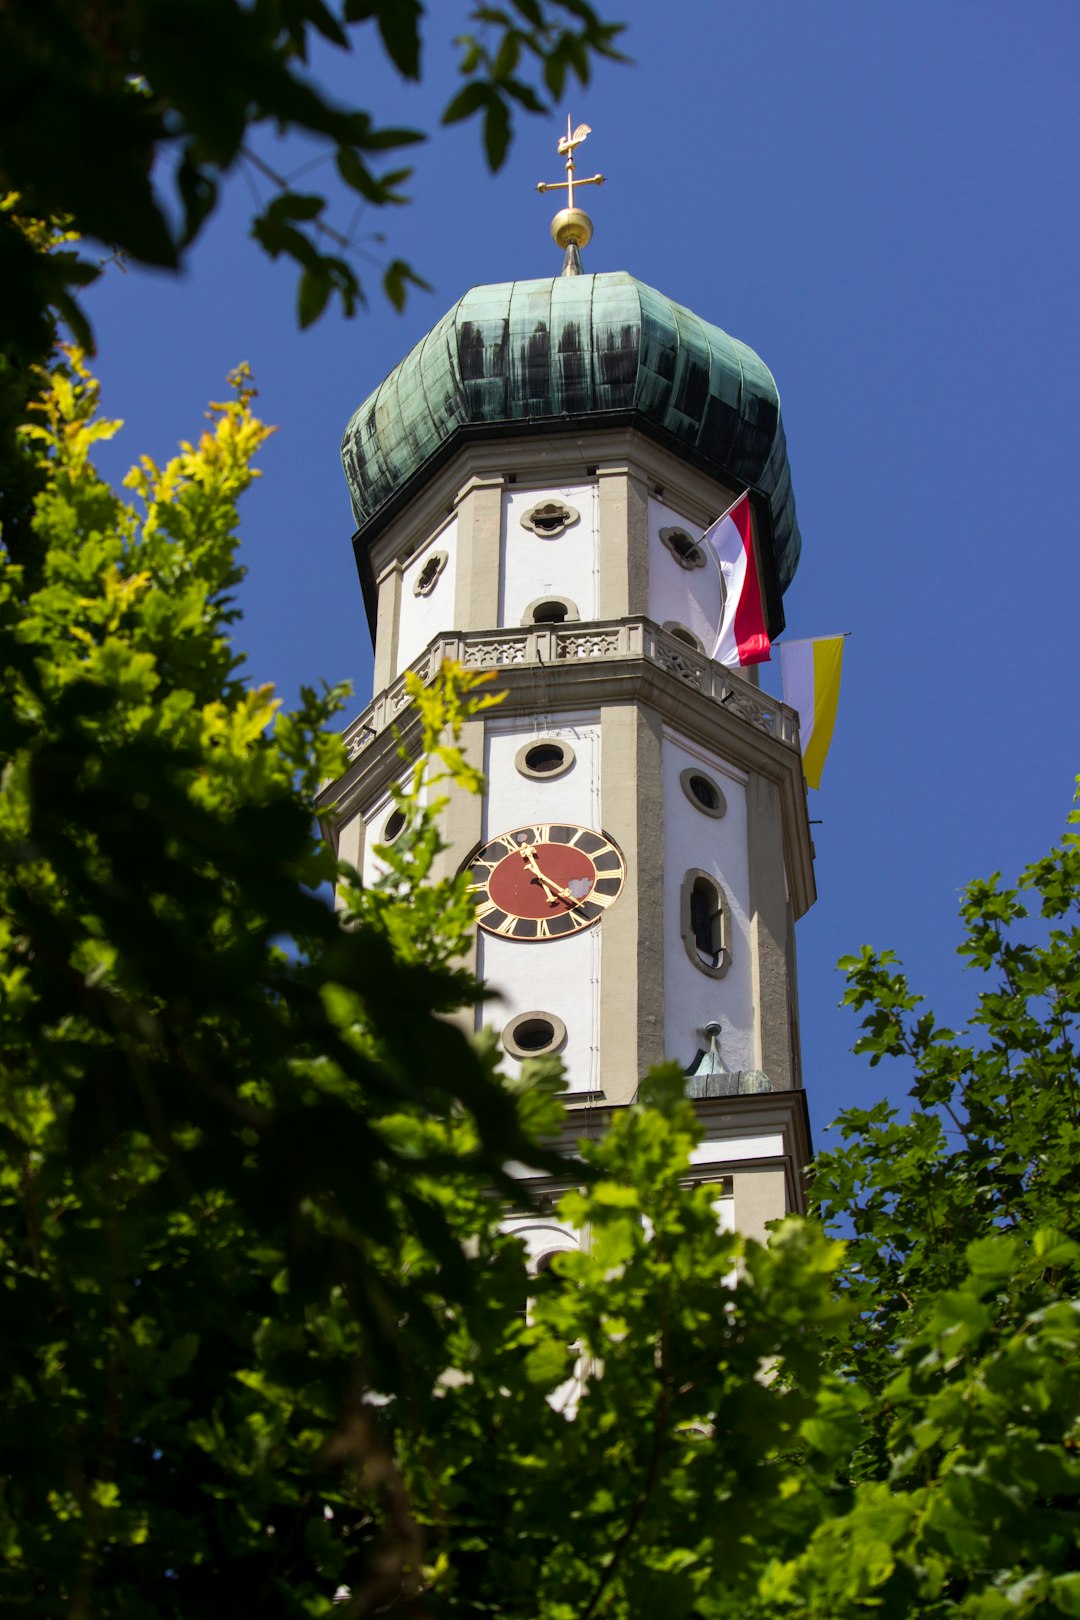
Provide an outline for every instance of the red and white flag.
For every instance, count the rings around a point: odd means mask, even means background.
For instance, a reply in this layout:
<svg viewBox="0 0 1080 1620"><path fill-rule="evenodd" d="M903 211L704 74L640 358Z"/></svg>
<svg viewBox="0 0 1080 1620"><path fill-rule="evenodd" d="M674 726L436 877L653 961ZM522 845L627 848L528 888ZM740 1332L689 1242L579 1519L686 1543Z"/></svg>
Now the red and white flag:
<svg viewBox="0 0 1080 1620"><path fill-rule="evenodd" d="M722 598L720 620L712 656L715 661L728 666L743 666L769 660L771 655L756 561L752 541L750 503L748 490L706 530L701 542L715 561L720 574Z"/></svg>

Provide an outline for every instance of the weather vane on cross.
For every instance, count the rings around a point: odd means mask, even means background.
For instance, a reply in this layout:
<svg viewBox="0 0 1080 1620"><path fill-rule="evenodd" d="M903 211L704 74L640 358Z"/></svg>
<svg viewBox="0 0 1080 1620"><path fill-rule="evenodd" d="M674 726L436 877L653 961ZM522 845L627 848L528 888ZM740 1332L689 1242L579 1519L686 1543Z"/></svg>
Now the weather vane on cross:
<svg viewBox="0 0 1080 1620"><path fill-rule="evenodd" d="M539 182L536 189L541 193L565 188L567 195L567 206L558 212L552 221L551 232L557 244L568 251L568 258L564 273L574 273L568 269L571 249L579 249L587 245L593 234L592 221L586 213L575 205L574 195L575 187L604 184L605 177L601 174L581 179L575 177L575 152L591 132L590 126L584 122L574 128L568 114L566 136L559 139L556 150L566 158L566 179L559 182Z"/></svg>

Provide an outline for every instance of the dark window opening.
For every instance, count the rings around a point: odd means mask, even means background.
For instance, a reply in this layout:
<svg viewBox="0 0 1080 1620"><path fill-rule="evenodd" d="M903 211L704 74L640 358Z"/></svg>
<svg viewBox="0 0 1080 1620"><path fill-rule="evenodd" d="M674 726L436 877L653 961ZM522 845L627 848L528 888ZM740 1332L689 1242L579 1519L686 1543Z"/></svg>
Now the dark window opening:
<svg viewBox="0 0 1080 1620"><path fill-rule="evenodd" d="M549 509L536 512L533 517L533 525L535 529L543 533L552 533L566 526L566 518L564 512L560 509L553 510Z"/></svg>
<svg viewBox="0 0 1080 1620"><path fill-rule="evenodd" d="M703 961L714 968L719 965L721 943L718 937L721 918L719 893L707 879L700 877L694 881L690 897L690 925L696 948Z"/></svg>
<svg viewBox="0 0 1080 1620"><path fill-rule="evenodd" d="M435 588L447 564L448 556L446 550L438 550L430 554L417 574L413 588L413 594L418 597L428 597Z"/></svg>
<svg viewBox="0 0 1080 1620"><path fill-rule="evenodd" d="M682 568L693 569L705 566L706 558L704 548L685 530L678 527L665 527L660 530L659 538Z"/></svg>
<svg viewBox="0 0 1080 1620"><path fill-rule="evenodd" d="M406 814L397 807L389 816L384 826L383 833L383 841L388 843L393 841L400 835L406 824Z"/></svg>
<svg viewBox="0 0 1080 1620"><path fill-rule="evenodd" d="M564 749L557 744L538 744L526 753L525 762L528 769L540 773L552 772L561 768L566 758Z"/></svg>
<svg viewBox="0 0 1080 1620"><path fill-rule="evenodd" d="M542 1018L525 1019L513 1027L513 1039L520 1049L530 1052L540 1051L552 1044L555 1036L555 1030L552 1023Z"/></svg>
<svg viewBox="0 0 1080 1620"><path fill-rule="evenodd" d="M565 622L568 610L566 603L558 600L550 600L539 603L533 613L533 622L537 624L549 623L558 624Z"/></svg>
<svg viewBox="0 0 1080 1620"><path fill-rule="evenodd" d="M720 795L715 785L702 775L694 774L689 779L689 784L692 794L704 807L710 810L717 810L720 805Z"/></svg>
<svg viewBox="0 0 1080 1620"><path fill-rule="evenodd" d="M700 549L690 536L681 531L676 531L671 537L670 543L673 550L679 558L685 561L696 564L701 555Z"/></svg>

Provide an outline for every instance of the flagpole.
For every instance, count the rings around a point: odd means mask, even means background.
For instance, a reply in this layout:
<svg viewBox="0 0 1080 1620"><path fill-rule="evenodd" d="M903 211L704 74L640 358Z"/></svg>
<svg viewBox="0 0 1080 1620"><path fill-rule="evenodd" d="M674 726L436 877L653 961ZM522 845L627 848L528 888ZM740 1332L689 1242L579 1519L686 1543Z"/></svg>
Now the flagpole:
<svg viewBox="0 0 1080 1620"><path fill-rule="evenodd" d="M741 501L750 494L750 486L747 486L741 494L737 496L723 512L707 526L706 534L730 514Z"/></svg>

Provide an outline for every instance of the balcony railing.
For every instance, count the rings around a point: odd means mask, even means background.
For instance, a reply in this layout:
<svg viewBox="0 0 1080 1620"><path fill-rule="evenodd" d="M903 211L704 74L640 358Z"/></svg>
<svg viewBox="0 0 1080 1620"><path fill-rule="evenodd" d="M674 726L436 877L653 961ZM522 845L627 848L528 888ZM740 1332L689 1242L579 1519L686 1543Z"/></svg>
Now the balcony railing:
<svg viewBox="0 0 1080 1620"><path fill-rule="evenodd" d="M445 660L454 660L469 669L499 669L534 665L539 668L580 660L596 663L643 660L662 669L788 747L799 750L797 713L647 620L641 617L583 624L543 625L485 631L447 633L435 638L409 669L426 683ZM403 673L344 729L343 738L350 761L355 759L385 730L395 722L409 702Z"/></svg>

